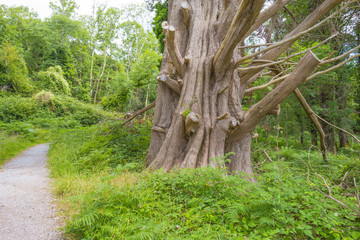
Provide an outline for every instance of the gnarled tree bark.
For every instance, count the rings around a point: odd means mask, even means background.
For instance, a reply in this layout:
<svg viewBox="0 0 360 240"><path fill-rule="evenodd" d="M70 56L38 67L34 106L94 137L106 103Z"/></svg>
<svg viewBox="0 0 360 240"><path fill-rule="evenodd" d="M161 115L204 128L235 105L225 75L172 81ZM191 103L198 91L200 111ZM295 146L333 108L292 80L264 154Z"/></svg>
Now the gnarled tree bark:
<svg viewBox="0 0 360 240"><path fill-rule="evenodd" d="M168 22L163 23L163 30L165 34L166 47L160 72L156 104L151 142L147 157L147 167L154 169L162 168L168 171L177 168L190 168L217 165L210 159L222 156L229 152L234 152L228 167L233 172L242 171L249 175L253 174L251 164L251 137L256 126L265 115L269 114L309 76L320 62L311 51L307 52L300 61L294 71L290 74L261 100L246 111L242 109L242 101L246 91L262 72L265 68L254 68L239 72L237 65L238 46L253 31L267 20L275 15L290 0L279 0L265 11L260 13L265 0L214 0L210 1L196 0L189 0L181 1L169 0L169 11ZM290 38L314 25L342 0L327 0L302 23L284 38ZM287 42L266 52L257 59L269 61L276 61L278 57L288 49L297 38ZM249 68L265 64L260 61L249 64Z"/></svg>

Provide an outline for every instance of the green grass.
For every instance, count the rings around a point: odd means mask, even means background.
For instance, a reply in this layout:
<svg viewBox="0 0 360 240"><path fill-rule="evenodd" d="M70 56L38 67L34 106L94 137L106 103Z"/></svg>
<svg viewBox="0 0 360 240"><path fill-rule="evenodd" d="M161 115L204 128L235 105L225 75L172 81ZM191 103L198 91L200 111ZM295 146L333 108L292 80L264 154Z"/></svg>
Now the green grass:
<svg viewBox="0 0 360 240"><path fill-rule="evenodd" d="M6 160L10 159L29 147L30 147L36 144L36 142L34 142L20 135L9 135L3 132L0 132L0 167Z"/></svg>
<svg viewBox="0 0 360 240"><path fill-rule="evenodd" d="M106 118L112 118L114 113L106 112L99 107L91 104L83 103L71 97L65 96L49 94L52 98L43 98L12 96L0 96L0 165L27 148L39 143L50 142L55 133L62 129L71 129L98 124Z"/></svg>
<svg viewBox="0 0 360 240"><path fill-rule="evenodd" d="M11 123L7 124L0 122L0 166L5 162L28 148L35 145L40 143L44 143L50 141L51 135L48 131L34 127L34 125L27 123L19 122Z"/></svg>
<svg viewBox="0 0 360 240"><path fill-rule="evenodd" d="M131 128L123 128L116 123L107 123L103 125L63 131L55 139L50 151L50 161L51 173L55 180L55 192L60 199L60 206L67 219L66 231L70 239L296 239L357 239L360 235L360 225L359 216L319 193L314 187L326 192L327 188L315 172L323 176L331 187L333 196L353 208L358 208L354 195L355 189L351 178L360 176L360 164L355 153L349 151L336 155L329 154L329 163L324 163L319 152L281 147L279 154L282 175L280 179L277 151L268 151L274 162L260 160L255 162L258 182L254 184L249 183L240 176L228 176L225 169L188 169L165 173L161 170L150 172L145 171L143 163L150 137L149 125L135 125ZM341 179L349 171L345 189L340 187ZM309 161L312 166L308 180L308 171Z"/></svg>

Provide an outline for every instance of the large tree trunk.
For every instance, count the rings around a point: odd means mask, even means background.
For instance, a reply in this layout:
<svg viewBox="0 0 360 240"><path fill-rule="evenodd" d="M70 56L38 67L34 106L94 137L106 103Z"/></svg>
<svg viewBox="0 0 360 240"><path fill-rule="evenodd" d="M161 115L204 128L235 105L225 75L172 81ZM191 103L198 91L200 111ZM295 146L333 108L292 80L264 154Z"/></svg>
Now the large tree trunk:
<svg viewBox="0 0 360 240"><path fill-rule="evenodd" d="M210 1L196 0L179 1L169 0L169 11L168 22L163 22L163 28L166 38L166 47L160 72L151 143L147 158L147 166L154 169L163 168L167 171L176 168L192 168L217 164L210 159L222 156L229 152L234 153L228 166L231 171L243 171L251 176L252 172L250 153L251 149L251 136L256 126L263 117L274 112L273 110L311 74L318 64L319 60L310 51L301 59L294 71L271 91L259 102L244 112L241 105L246 90L255 80L257 75L262 69L251 70L239 69L236 60L239 57L235 49L249 34L283 7L289 0L279 0L270 8L259 15L265 0L214 0ZM285 38L290 38L310 27L341 1L337 0L327 0L301 24ZM294 38L279 46L270 50L262 57L268 61L274 61L297 40ZM259 65L254 62L250 67Z"/></svg>

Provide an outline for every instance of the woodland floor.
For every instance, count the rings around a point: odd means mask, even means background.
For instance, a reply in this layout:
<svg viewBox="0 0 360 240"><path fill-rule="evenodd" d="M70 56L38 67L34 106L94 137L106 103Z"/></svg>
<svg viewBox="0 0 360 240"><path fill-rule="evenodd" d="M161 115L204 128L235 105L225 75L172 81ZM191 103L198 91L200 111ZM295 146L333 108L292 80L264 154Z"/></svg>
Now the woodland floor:
<svg viewBox="0 0 360 240"><path fill-rule="evenodd" d="M56 230L59 226L59 219L56 218L55 212L55 208L50 190L50 180L48 177L48 169L46 168L47 160L47 153L49 148L48 144L40 144L25 151L4 165L0 170L0 239L3 240L29 240L46 239L50 240L61 239L61 234Z"/></svg>

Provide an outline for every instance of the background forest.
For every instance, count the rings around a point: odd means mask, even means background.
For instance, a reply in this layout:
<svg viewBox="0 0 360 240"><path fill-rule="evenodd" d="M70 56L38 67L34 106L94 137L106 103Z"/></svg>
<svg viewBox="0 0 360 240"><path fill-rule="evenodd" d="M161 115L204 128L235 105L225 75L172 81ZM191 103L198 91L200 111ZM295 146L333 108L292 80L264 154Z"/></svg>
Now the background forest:
<svg viewBox="0 0 360 240"><path fill-rule="evenodd" d="M217 239L360 239L359 215L360 201L355 179L360 183L360 144L349 135L321 121L326 137L326 144L329 152L327 162L323 161L319 147L319 135L295 96L290 96L281 107L280 116L267 116L257 128L257 135L253 140L253 163L259 183L250 184L239 176L226 176L225 168L213 169L181 170L167 174L160 171L146 172L144 160L150 140L152 115L151 109L125 128L122 122L126 112L134 112L154 102L156 98L157 78L164 48L161 24L167 17L167 1L147 0L145 5L129 5L120 9L103 5L93 6L93 12L85 16L78 15L76 0L61 0L51 2L52 16L43 20L25 7L0 6L0 164L27 147L40 142L52 142L49 163L61 212L68 222L65 228L69 239L201 239L210 235ZM340 56L351 49L355 49L344 66L314 79L299 88L315 113L329 122L358 136L360 129L360 5L355 4L320 28L305 35L285 54L289 55L317 45L329 36L334 36L328 42L313 50L319 59ZM284 36L323 1L294 0L246 40L246 45L275 42ZM248 95L242 105L249 106L263 98L272 87ZM262 47L242 48L243 54L251 54ZM329 198L327 185L332 190L332 194L347 207ZM339 64L340 60L320 66L324 70ZM213 160L223 164L228 156ZM262 85L272 77L265 76Z"/></svg>

